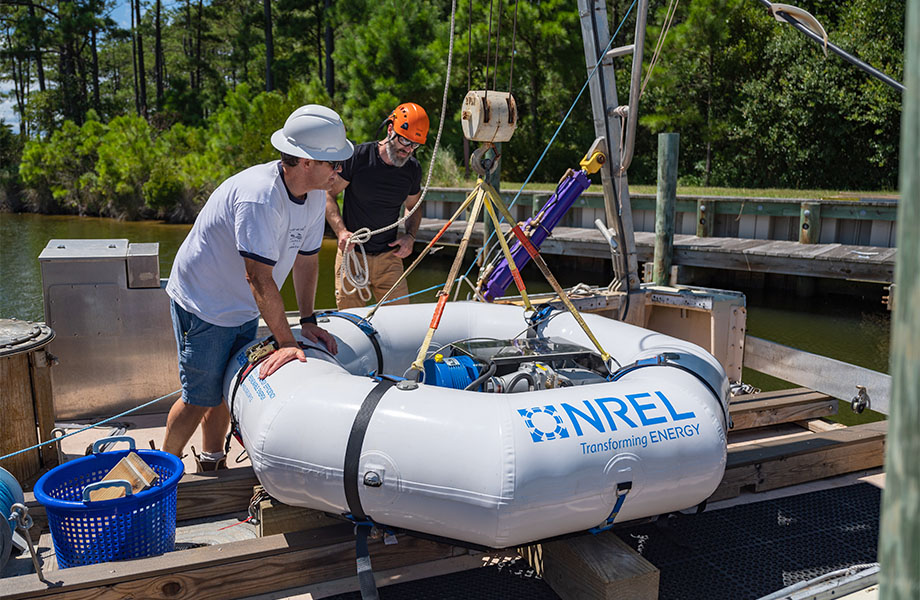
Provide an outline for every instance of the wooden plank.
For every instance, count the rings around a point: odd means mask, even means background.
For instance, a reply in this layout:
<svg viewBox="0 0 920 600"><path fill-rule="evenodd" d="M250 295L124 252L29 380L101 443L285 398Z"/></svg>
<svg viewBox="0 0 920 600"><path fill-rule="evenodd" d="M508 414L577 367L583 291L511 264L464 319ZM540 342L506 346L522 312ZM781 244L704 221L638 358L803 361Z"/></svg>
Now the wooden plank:
<svg viewBox="0 0 920 600"><path fill-rule="evenodd" d="M131 597L155 600L225 600L348 577L355 574L355 547L353 529L349 524L174 552L152 558L78 567L47 573L48 585L41 582L32 574L4 579L4 600L17 600L29 598L53 598L57 600L111 600ZM380 539L369 544L374 569L383 570L447 558L454 555L453 546L402 536L398 544L386 545Z"/></svg>
<svg viewBox="0 0 920 600"><path fill-rule="evenodd" d="M832 243L830 244L816 244L810 248L802 250L796 254L800 257L815 258L823 254L831 252L842 244L836 243Z"/></svg>
<svg viewBox="0 0 920 600"><path fill-rule="evenodd" d="M470 553L464 550L462 554L448 558L416 564L389 570L375 570L374 574L378 589L396 583L403 583L461 572L488 566L490 555L478 553ZM276 593L247 598L250 600L277 600L281 597L288 598L298 598L302 600L326 598L360 590L357 577L352 576L301 587L283 590L283 597Z"/></svg>
<svg viewBox="0 0 920 600"><path fill-rule="evenodd" d="M767 441L757 444L749 444L729 452L727 468L752 464L761 464L768 461L782 460L797 455L814 453L825 449L876 440L884 440L887 429L887 421L879 421L872 423L857 425L825 432L806 432L790 437Z"/></svg>
<svg viewBox="0 0 920 600"><path fill-rule="evenodd" d="M729 448L726 472L720 485L710 500L715 501L738 496L743 489L763 491L856 471L882 466L884 462L885 439L888 425L886 421L881 421L822 432L808 432L780 439Z"/></svg>
<svg viewBox="0 0 920 600"><path fill-rule="evenodd" d="M595 536L587 535L521 548L520 552L523 557L563 600L587 598L609 600L653 600L658 598L659 570L610 531Z"/></svg>
<svg viewBox="0 0 920 600"><path fill-rule="evenodd" d="M33 403L28 353L19 353L0 358L0 385L3 389L2 416L0 420L0 457L34 445L38 442L35 416ZM41 470L39 451L37 449L0 461L0 465L7 470L20 482L24 482Z"/></svg>
<svg viewBox="0 0 920 600"><path fill-rule="evenodd" d="M54 428L55 419L51 373L51 361L45 347L29 353L32 393L37 427L38 441L43 442L52 439L51 432ZM45 468L55 467L58 463L58 456L56 448L53 444L47 444L40 449L41 464Z"/></svg>
<svg viewBox="0 0 920 600"><path fill-rule="evenodd" d="M742 252L746 250L757 246L763 243L762 240L758 240L753 238L722 238L726 240L722 247L725 251L734 252Z"/></svg>
<svg viewBox="0 0 920 600"><path fill-rule="evenodd" d="M342 523L342 519L333 517L321 511L287 505L270 497L260 502L256 509L256 514L258 521L258 536L263 537L277 534L318 528ZM255 495L265 489L260 485L256 485L253 491Z"/></svg>
<svg viewBox="0 0 920 600"><path fill-rule="evenodd" d="M756 394L736 397L730 404L730 412L733 424L732 431L817 418L836 414L838 406L837 400L828 395L802 388L791 390L785 390L763 394Z"/></svg>
<svg viewBox="0 0 920 600"><path fill-rule="evenodd" d="M846 426L841 423L834 422L819 418L799 422L798 424L805 429L815 432L823 432L846 428Z"/></svg>
<svg viewBox="0 0 920 600"><path fill-rule="evenodd" d="M798 242L793 242L785 240L772 240L755 247L746 250L744 254L750 254L768 256L781 256L783 257L792 256L799 245Z"/></svg>
<svg viewBox="0 0 920 600"><path fill-rule="evenodd" d="M896 253L892 253L890 248L883 248L871 246L842 245L832 251L824 254L821 258L825 260L831 260L836 259L857 262L855 261L870 262L894 262L893 258Z"/></svg>

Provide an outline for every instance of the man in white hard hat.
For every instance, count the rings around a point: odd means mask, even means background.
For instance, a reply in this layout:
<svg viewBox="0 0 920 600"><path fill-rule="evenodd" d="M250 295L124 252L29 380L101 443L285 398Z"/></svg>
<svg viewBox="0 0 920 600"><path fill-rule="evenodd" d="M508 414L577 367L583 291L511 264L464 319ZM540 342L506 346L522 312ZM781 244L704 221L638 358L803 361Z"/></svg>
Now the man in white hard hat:
<svg viewBox="0 0 920 600"><path fill-rule="evenodd" d="M271 139L272 146L281 153L280 159L249 168L225 180L211 195L177 253L167 286L178 350L182 394L169 411L163 449L179 457L200 422L202 426L203 446L198 470L225 468L224 441L231 420L227 404L221 400L223 379L230 358L255 338L259 317L263 317L279 348L260 364L259 377L267 377L289 361L306 359L287 322L280 288L290 272L293 276L303 336L337 353L336 340L317 324L313 311L320 251L324 226L326 191L332 186L342 162L353 154L353 144L347 140L344 126L337 112L319 105L305 105L294 111Z"/></svg>

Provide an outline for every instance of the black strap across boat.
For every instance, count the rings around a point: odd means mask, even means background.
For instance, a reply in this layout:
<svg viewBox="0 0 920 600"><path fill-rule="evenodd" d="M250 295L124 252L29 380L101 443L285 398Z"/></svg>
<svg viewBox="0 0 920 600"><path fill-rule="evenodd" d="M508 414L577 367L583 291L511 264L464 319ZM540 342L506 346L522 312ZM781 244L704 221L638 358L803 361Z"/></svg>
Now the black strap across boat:
<svg viewBox="0 0 920 600"><path fill-rule="evenodd" d="M346 447L343 472L343 479L346 502L352 520L356 521L356 561L357 575L363 600L377 600L378 596L373 574L368 547L367 538L373 526L361 504L359 490L359 466L361 453L367 429L374 412L385 393L396 384L397 378L381 376L377 384L366 396L355 417Z"/></svg>
<svg viewBox="0 0 920 600"><path fill-rule="evenodd" d="M380 400L389 389L396 384L396 379L382 376L377 384L365 398L355 417L349 436L345 452L343 475L346 503L352 517L357 521L366 521L367 516L362 507L359 494L359 461L366 432L372 416Z"/></svg>
<svg viewBox="0 0 920 600"><path fill-rule="evenodd" d="M367 539L372 527L370 523L363 523L356 526L355 532L356 538L356 569L362 600L377 600L379 598L373 574Z"/></svg>

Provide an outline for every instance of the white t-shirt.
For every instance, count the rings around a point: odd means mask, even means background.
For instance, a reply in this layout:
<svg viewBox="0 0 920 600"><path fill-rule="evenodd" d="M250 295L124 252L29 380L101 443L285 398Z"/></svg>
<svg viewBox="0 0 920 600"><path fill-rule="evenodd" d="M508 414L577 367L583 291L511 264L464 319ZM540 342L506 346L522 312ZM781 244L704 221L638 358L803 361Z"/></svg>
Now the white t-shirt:
<svg viewBox="0 0 920 600"><path fill-rule="evenodd" d="M322 190L312 190L303 201L290 195L283 181L279 160L251 167L225 180L211 195L177 253L166 288L168 295L186 310L215 325L230 327L239 326L260 315L245 274L244 257L273 266L273 278L279 289L290 272L298 253L308 255L317 253L321 246L324 228L326 193Z"/></svg>

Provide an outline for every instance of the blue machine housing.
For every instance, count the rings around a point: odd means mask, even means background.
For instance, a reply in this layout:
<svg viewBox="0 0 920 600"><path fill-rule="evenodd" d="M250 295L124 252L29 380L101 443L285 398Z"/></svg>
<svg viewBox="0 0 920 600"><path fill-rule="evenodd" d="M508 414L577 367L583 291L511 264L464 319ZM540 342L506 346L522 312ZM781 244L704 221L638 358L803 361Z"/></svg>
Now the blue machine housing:
<svg viewBox="0 0 920 600"><path fill-rule="evenodd" d="M461 355L454 357L445 357L441 361L437 361L433 358L424 361L424 380L426 384L462 390L475 380L480 374L480 369L474 359L465 355Z"/></svg>

